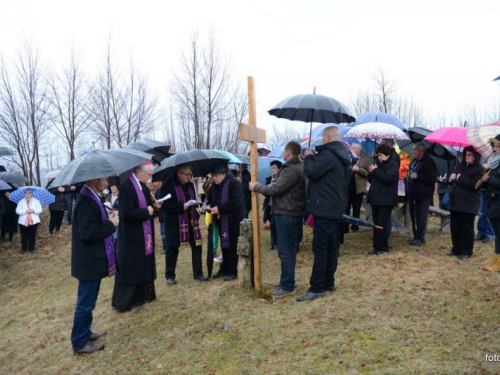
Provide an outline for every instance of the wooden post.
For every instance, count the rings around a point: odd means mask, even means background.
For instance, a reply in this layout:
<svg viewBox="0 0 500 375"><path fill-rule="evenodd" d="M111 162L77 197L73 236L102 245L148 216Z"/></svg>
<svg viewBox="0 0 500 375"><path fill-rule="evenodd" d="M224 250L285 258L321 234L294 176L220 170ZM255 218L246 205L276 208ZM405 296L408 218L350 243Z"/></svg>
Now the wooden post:
<svg viewBox="0 0 500 375"><path fill-rule="evenodd" d="M257 128L256 121L255 93L254 90L254 81L253 77L248 77L249 119L250 124L240 124L240 140L250 141L251 171L251 182L258 182L258 158L257 143L266 143L266 135L265 130ZM259 202L258 193L252 191L252 208L251 213L253 232L253 248L254 270L254 288L259 291L262 289L261 272L260 241L260 237Z"/></svg>

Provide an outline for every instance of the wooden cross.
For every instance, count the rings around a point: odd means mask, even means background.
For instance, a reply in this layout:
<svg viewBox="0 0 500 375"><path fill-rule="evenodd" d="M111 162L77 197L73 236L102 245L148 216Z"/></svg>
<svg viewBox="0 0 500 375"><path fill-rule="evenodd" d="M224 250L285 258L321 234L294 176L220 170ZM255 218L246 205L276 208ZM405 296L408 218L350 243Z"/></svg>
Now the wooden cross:
<svg viewBox="0 0 500 375"><path fill-rule="evenodd" d="M250 124L240 124L239 130L240 132L240 140L250 142L251 170L251 182L258 182L258 158L257 143L266 143L266 130L257 128L256 121L256 109L255 102L254 81L253 77L248 77L249 119ZM261 276L260 240L259 209L259 200L257 192L252 192L252 207L253 245L254 275L254 288L259 291L262 289Z"/></svg>

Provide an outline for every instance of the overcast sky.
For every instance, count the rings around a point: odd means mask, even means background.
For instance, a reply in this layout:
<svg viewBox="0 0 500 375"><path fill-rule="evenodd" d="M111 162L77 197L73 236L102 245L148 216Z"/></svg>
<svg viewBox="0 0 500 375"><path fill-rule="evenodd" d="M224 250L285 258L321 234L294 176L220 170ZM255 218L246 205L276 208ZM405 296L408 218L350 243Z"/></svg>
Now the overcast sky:
<svg viewBox="0 0 500 375"><path fill-rule="evenodd" d="M256 81L258 125L265 126L273 122L265 112L288 96L311 92L315 85L318 93L331 96L348 104L355 93L371 84L370 72L379 65L396 81L399 90L412 96L422 107L425 113L451 116L470 102L484 107L492 98L500 98L500 86L491 80L500 74L499 22L500 0L454 1L423 0L415 1L367 0L333 1L293 1L233 1L99 0L0 0L0 50L4 58L10 59L25 37L37 47L43 59L53 66L66 63L72 43L82 55L85 68L92 74L101 66L109 35L116 54L126 66L131 54L141 70L148 74L160 97L165 97L169 80L177 64L180 53L188 47L190 35L196 28L204 35L212 28L221 48L230 60L234 78L246 86L246 77L252 75Z"/></svg>

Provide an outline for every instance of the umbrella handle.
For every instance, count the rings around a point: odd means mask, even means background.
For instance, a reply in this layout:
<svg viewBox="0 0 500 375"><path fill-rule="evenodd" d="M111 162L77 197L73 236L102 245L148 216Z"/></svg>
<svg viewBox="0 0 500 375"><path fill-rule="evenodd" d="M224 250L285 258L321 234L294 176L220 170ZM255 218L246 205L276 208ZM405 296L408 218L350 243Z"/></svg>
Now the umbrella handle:
<svg viewBox="0 0 500 375"><path fill-rule="evenodd" d="M375 230L376 229L382 230L385 228L381 226L374 225Z"/></svg>

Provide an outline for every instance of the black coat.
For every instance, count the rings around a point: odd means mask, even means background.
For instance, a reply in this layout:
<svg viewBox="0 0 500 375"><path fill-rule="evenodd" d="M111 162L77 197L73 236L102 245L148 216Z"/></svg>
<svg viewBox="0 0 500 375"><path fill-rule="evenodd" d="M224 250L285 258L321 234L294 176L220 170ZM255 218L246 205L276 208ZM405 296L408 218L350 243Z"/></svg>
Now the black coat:
<svg viewBox="0 0 500 375"><path fill-rule="evenodd" d="M220 213L223 214L228 214L229 225L239 224L243 219L246 213L241 184L232 174L227 174L226 177L220 185L213 184L210 190L208 201L211 207L217 206ZM221 202L222 186L229 180L228 202L223 204Z"/></svg>
<svg viewBox="0 0 500 375"><path fill-rule="evenodd" d="M486 216L493 218L500 218L500 165L490 172L490 176L486 183L487 187L485 194L486 200Z"/></svg>
<svg viewBox="0 0 500 375"><path fill-rule="evenodd" d="M249 188L249 184L251 181L251 175L249 171L247 170L242 170L240 175L242 180L241 185L243 191L245 208L248 210L252 209L251 208L251 192Z"/></svg>
<svg viewBox="0 0 500 375"><path fill-rule="evenodd" d="M160 198L165 196L171 193L171 198L164 202L163 202L160 213L163 217L163 221L165 224L165 233L167 240L168 247L180 247L179 214L185 213L184 207L184 203L179 202L175 188L176 185L181 185L180 181L175 177L172 178L164 182L160 190ZM195 192L193 183L189 183L185 185L187 189L190 184Z"/></svg>
<svg viewBox="0 0 500 375"><path fill-rule="evenodd" d="M0 198L0 229L2 228L3 224L4 217L5 217L7 213L7 209L5 200L1 197Z"/></svg>
<svg viewBox="0 0 500 375"><path fill-rule="evenodd" d="M399 171L399 167L396 160L394 158L390 158L384 162L376 161L377 168L368 175L368 180L371 184L368 193L367 202L373 205L388 206L396 206L398 202L398 191Z"/></svg>
<svg viewBox="0 0 500 375"><path fill-rule="evenodd" d="M68 187L64 188L64 192L61 192L56 188L49 189L49 192L55 195L55 202L51 203L49 206L49 210L52 211L64 211L68 209L68 204L66 196L66 194L70 192L70 190Z"/></svg>
<svg viewBox="0 0 500 375"><path fill-rule="evenodd" d="M305 158L303 169L305 177L309 180L307 192L307 198L306 211L310 214L324 218L331 219L340 219L345 212L347 205L348 187L350 176L351 154L345 145L338 141L334 141L321 146L316 147L317 155L310 155Z"/></svg>
<svg viewBox="0 0 500 375"><path fill-rule="evenodd" d="M116 281L121 284L136 285L150 283L156 279L155 253L145 256L145 251L143 225L143 221L149 219L151 223L154 249L154 223L153 216L149 216L148 208L139 208L139 202L133 185L130 180L126 180L120 187L119 212L120 223L119 228L117 246L117 268ZM152 205L152 198L149 189L141 182L142 192L145 196L147 206Z"/></svg>
<svg viewBox="0 0 500 375"><path fill-rule="evenodd" d="M424 153L419 166L416 171L417 175L416 179L409 178L408 183L408 188L409 196L410 200L423 200L432 198L435 190L435 186L437 179L437 169L435 163L431 157ZM412 166L416 161L414 159ZM410 170L411 172L411 165Z"/></svg>
<svg viewBox="0 0 500 375"><path fill-rule="evenodd" d="M480 191L475 189L476 184L485 173L484 169L479 162L479 155L477 155L475 163L468 165L463 161L457 165L455 174L460 174L460 178L452 181L450 189L450 211L467 213L476 215L478 213L480 201Z"/></svg>
<svg viewBox="0 0 500 375"><path fill-rule="evenodd" d="M108 276L108 264L105 246L104 239L115 232L115 226L109 221L102 222L101 212L99 206L91 199L81 194L77 199L73 214L71 272L72 276L80 280L92 281L101 279Z"/></svg>
<svg viewBox="0 0 500 375"><path fill-rule="evenodd" d="M2 232L7 233L17 233L18 223L19 216L17 215L16 210L17 204L12 201L6 197L0 198L3 199L5 203L6 211L3 218L2 228Z"/></svg>
<svg viewBox="0 0 500 375"><path fill-rule="evenodd" d="M263 207L263 222L266 223L266 222L271 220L272 216L272 212L270 204L271 198L270 196L266 196L264 200ZM270 176L265 179L266 183L264 184L267 185L271 184L272 176Z"/></svg>

